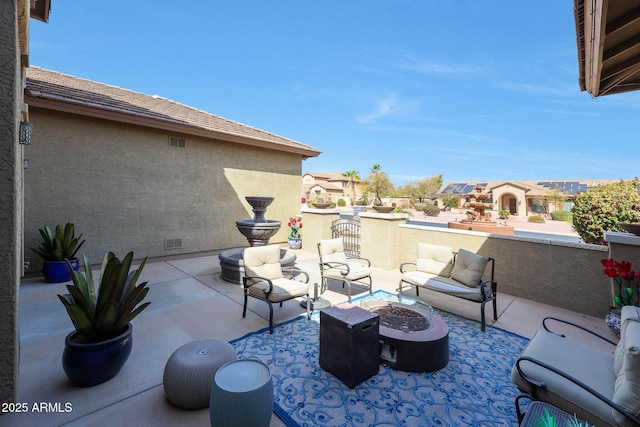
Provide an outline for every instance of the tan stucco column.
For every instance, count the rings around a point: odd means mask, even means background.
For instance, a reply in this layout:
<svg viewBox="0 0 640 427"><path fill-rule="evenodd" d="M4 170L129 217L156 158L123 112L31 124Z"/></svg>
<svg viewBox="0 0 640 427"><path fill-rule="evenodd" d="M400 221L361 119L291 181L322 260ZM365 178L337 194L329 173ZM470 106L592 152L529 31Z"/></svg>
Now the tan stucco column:
<svg viewBox="0 0 640 427"><path fill-rule="evenodd" d="M369 259L374 267L390 270L399 267L399 225L405 224L409 215L405 214L389 213L390 214L365 212L360 214L361 230L361 256Z"/></svg>
<svg viewBox="0 0 640 427"><path fill-rule="evenodd" d="M303 227L301 231L303 243L303 249L308 252L317 252L317 244L323 239L332 239L331 225L333 221L339 219L340 211L336 209L321 209L309 208L307 209L302 209L302 215Z"/></svg>

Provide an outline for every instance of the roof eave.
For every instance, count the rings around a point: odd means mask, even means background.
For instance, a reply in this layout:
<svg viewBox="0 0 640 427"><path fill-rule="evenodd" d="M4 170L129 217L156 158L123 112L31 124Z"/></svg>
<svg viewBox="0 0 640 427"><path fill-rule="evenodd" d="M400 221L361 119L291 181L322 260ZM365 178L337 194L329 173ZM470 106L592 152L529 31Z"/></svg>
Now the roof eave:
<svg viewBox="0 0 640 427"><path fill-rule="evenodd" d="M177 121L163 120L151 117L77 104L34 96L25 92L25 102L31 107L41 108L56 111L136 125L201 137L251 146L298 154L304 159L317 156L321 153L316 150L293 146L285 146L268 141L244 135L240 135L228 132L220 132Z"/></svg>

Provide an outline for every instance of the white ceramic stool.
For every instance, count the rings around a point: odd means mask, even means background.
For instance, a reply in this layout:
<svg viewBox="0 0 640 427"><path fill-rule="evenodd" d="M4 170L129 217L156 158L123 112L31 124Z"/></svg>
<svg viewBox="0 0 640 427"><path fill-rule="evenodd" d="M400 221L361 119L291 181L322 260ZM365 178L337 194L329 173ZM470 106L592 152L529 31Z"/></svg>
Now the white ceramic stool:
<svg viewBox="0 0 640 427"><path fill-rule="evenodd" d="M213 379L219 368L229 361L237 359L236 352L230 344L222 340L216 339L203 339L186 344L177 349L170 357L165 367L163 377L163 386L168 400L177 406L187 409L203 408L208 406Z"/></svg>
<svg viewBox="0 0 640 427"><path fill-rule="evenodd" d="M274 397L272 379L269 367L263 362L252 359L241 359L229 362L220 368L215 375L212 387L209 407L212 427L269 427L273 410Z"/></svg>

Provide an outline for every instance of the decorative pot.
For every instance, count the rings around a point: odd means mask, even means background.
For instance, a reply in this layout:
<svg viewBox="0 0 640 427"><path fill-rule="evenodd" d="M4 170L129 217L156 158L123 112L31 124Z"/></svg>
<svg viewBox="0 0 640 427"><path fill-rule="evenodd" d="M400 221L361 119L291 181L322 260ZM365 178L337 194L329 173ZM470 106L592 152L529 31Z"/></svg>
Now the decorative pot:
<svg viewBox="0 0 640 427"><path fill-rule="evenodd" d="M328 208L331 204L329 203L313 203L313 206L318 209L324 209Z"/></svg>
<svg viewBox="0 0 640 427"><path fill-rule="evenodd" d="M288 239L288 244L290 249L301 249L302 247L302 239L298 238L292 238Z"/></svg>
<svg viewBox="0 0 640 427"><path fill-rule="evenodd" d="M610 330L617 336L619 337L620 335L621 322L621 318L619 310L614 309L609 311L605 317L605 321Z"/></svg>
<svg viewBox="0 0 640 427"><path fill-rule="evenodd" d="M58 283L70 281L72 280L67 266L66 261L48 261L44 260L42 268L42 273L45 280L50 283ZM77 258L69 259L69 263L70 262L74 271L78 271L79 267L79 262Z"/></svg>
<svg viewBox="0 0 640 427"><path fill-rule="evenodd" d="M87 343L85 338L79 332L75 331L66 336L62 360L63 368L72 385L82 387L90 387L108 381L117 375L127 360L131 352L133 342L131 322L129 323L126 330L121 334L113 338L98 343Z"/></svg>
<svg viewBox="0 0 640 427"><path fill-rule="evenodd" d="M392 212L395 208L391 206L373 206L373 208L376 212L383 213L388 213Z"/></svg>

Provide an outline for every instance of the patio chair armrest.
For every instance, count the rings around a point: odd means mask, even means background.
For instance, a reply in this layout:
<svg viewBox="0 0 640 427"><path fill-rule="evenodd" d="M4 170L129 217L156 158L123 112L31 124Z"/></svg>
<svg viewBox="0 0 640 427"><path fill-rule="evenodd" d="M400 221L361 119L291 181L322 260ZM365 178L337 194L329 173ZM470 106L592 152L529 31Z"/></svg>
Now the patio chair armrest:
<svg viewBox="0 0 640 427"><path fill-rule="evenodd" d="M552 331L547 325L547 320L551 320L566 324L570 326L574 327L589 333L590 334L605 341L614 346L618 344L610 339L593 331L586 328L582 326L566 320L550 316L544 318L542 322L543 326L546 331L562 337L563 337L564 339L565 335Z"/></svg>
<svg viewBox="0 0 640 427"><path fill-rule="evenodd" d="M335 261L331 261L329 262L325 262L321 263L321 267L325 267L331 269L331 268L344 267L345 269L340 271L342 272L341 273L344 277L348 275L350 271L350 267L348 263L346 263Z"/></svg>
<svg viewBox="0 0 640 427"><path fill-rule="evenodd" d="M350 257L349 260L356 260L365 261L367 263L367 267L370 267L371 265L371 263L369 259L360 257Z"/></svg>
<svg viewBox="0 0 640 427"><path fill-rule="evenodd" d="M246 289L254 284L248 285L247 284L248 281L253 280L263 282L267 282L269 286L269 290L265 292L265 296L269 296L273 290L273 284L271 280L260 276L243 276L243 285Z"/></svg>
<svg viewBox="0 0 640 427"><path fill-rule="evenodd" d="M636 423L640 424L640 419L635 416L622 407L584 383L570 375L544 362L529 356L520 356L516 362L516 368L518 373L530 386L529 394L534 398L536 398L536 387L546 389L547 385L543 382L532 379L525 374L521 365L526 362L536 365L564 378L600 400L622 415L626 418Z"/></svg>
<svg viewBox="0 0 640 427"><path fill-rule="evenodd" d="M405 267L408 266L414 266L414 270L413 268L414 271L416 266L417 268L417 263L411 262L405 262L400 265L399 269L401 273L405 273L403 272L408 271L410 270L405 270Z"/></svg>
<svg viewBox="0 0 640 427"><path fill-rule="evenodd" d="M495 296L497 292L497 282L493 280L482 280L479 285L482 295L486 297L487 293L486 289L488 285L490 285L491 293L491 295Z"/></svg>
<svg viewBox="0 0 640 427"><path fill-rule="evenodd" d="M282 267L283 274L284 272L291 273L290 277L284 276L291 279L292 280L294 280L301 275L304 276L304 280L299 280L304 283L308 283L309 281L309 274L305 271L304 271L297 267L293 266L289 267Z"/></svg>

